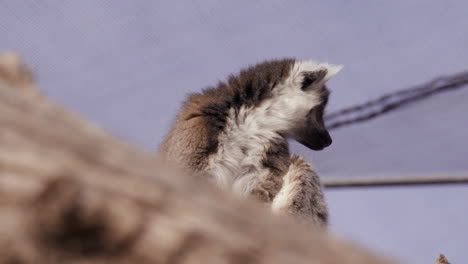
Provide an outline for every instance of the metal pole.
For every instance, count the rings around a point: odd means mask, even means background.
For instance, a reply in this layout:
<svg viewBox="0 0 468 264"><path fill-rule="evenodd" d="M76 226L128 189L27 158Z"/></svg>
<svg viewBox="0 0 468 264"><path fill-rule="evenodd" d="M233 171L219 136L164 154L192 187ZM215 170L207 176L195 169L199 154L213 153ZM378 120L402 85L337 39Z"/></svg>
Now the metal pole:
<svg viewBox="0 0 468 264"><path fill-rule="evenodd" d="M357 178L337 177L323 177L323 184L327 189L338 188L365 187L382 187L403 186L426 185L468 184L468 173L462 173L464 174L448 175L436 175L430 176L426 175L422 176L415 176L407 175L409 176L377 177L361 177Z"/></svg>

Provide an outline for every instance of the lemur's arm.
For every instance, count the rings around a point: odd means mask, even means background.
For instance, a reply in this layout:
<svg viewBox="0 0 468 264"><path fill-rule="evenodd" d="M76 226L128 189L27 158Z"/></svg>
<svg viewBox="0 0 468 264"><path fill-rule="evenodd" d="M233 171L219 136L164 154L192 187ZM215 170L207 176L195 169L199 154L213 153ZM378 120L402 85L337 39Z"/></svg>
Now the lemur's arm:
<svg viewBox="0 0 468 264"><path fill-rule="evenodd" d="M319 177L315 172L311 164L307 162L304 158L293 154L291 157L291 164L287 172L283 178L283 185L280 191L275 197L272 204L272 211L280 213L284 212L293 214L301 218L304 218L322 226L326 226L328 219L328 210L325 202Z"/></svg>

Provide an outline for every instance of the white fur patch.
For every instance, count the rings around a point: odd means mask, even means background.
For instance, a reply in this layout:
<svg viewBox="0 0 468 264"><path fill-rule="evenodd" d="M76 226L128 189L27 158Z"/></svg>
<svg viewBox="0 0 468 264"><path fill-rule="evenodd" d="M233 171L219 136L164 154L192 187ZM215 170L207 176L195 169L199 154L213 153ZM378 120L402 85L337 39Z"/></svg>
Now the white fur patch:
<svg viewBox="0 0 468 264"><path fill-rule="evenodd" d="M232 190L236 193L243 195L251 192L256 187L261 174L270 173L261 166L261 162L264 156L265 148L272 139L278 138L281 136L270 128L275 125L275 120L262 119L263 108L258 109L241 107L236 119L233 108L230 111L225 128L219 137L218 152L210 157L208 170L218 184L223 187ZM265 127L265 122L271 121L267 127Z"/></svg>
<svg viewBox="0 0 468 264"><path fill-rule="evenodd" d="M266 147L268 147L271 141L280 137L280 133L288 132L309 110L320 103L320 95L313 91L302 91L301 86L303 79L302 71L314 71L326 68L328 72L324 81L317 85L322 85L340 70L342 66L335 66L324 63L316 63L312 61L296 61L287 78L273 89L273 97L265 101L256 107L241 107L236 116L234 109L230 110L223 132L219 136L218 140L219 144L217 153L213 154L210 158L207 170L214 178L217 184L236 193L243 195L249 194L258 184L262 176L269 173L262 165Z"/></svg>

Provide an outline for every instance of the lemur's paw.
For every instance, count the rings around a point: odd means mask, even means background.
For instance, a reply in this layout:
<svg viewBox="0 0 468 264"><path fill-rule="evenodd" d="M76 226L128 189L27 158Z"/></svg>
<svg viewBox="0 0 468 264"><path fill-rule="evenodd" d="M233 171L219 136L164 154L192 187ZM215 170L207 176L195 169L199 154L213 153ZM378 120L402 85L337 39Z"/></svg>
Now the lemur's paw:
<svg viewBox="0 0 468 264"><path fill-rule="evenodd" d="M308 175L314 172L315 169L311 163L306 160L301 156L293 154L292 153L290 160L291 161L290 166L287 173L284 178L285 183L289 183L300 180L305 176L302 175Z"/></svg>
<svg viewBox="0 0 468 264"><path fill-rule="evenodd" d="M301 169L308 170L315 170L315 167L308 161L302 156L294 154L292 154L290 158L291 164L290 166L293 166Z"/></svg>

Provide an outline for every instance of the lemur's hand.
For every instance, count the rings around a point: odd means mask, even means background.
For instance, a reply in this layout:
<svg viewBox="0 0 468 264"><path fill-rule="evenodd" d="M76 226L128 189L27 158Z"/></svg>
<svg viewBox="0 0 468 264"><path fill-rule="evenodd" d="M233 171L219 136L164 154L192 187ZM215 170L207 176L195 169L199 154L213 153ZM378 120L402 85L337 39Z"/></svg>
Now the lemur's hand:
<svg viewBox="0 0 468 264"><path fill-rule="evenodd" d="M315 172L313 166L302 157L294 154L291 157L291 163L288 171L283 178L283 185L280 191L273 200L272 209L274 212L281 213L287 212L308 220L311 220L312 222L321 226L326 226L328 219L328 211L326 206L319 177Z"/></svg>

